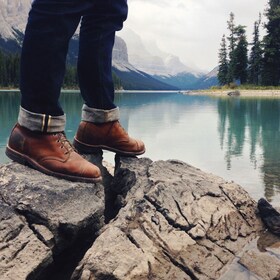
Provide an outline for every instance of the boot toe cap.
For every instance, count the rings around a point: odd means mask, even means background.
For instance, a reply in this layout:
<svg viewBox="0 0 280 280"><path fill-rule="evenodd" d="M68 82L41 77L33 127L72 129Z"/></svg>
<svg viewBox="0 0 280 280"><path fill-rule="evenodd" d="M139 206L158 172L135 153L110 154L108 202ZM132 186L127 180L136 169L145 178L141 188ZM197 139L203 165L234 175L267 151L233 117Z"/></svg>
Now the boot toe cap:
<svg viewBox="0 0 280 280"><path fill-rule="evenodd" d="M97 180L97 181L102 179L101 174L101 172L99 168L93 164L89 163L91 162L86 162L88 163L85 163L82 169L81 176L86 178L93 179Z"/></svg>
<svg viewBox="0 0 280 280"><path fill-rule="evenodd" d="M137 146L137 152L139 152L144 153L145 151L145 146L144 142L138 139L136 140Z"/></svg>

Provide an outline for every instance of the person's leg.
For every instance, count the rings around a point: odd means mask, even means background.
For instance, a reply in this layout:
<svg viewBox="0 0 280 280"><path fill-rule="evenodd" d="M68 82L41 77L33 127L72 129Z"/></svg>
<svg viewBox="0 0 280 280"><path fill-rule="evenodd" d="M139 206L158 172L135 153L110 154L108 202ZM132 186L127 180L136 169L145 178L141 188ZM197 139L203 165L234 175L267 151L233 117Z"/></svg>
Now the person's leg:
<svg viewBox="0 0 280 280"><path fill-rule="evenodd" d="M127 0L104 0L102 1L95 1L96 3L90 11L84 15L81 22L79 47L78 66L78 74L80 90L87 106L93 108L104 110L110 110L116 108L114 101L114 86L112 78L112 53L115 37L115 32L123 27L123 22L127 17Z"/></svg>
<svg viewBox="0 0 280 280"><path fill-rule="evenodd" d="M76 29L79 23L82 9L88 8L88 1L76 0L69 1L61 0L35 0L32 5L26 29L22 51L21 66L21 88L22 98L18 121L18 123L12 131L6 150L6 154L12 159L20 163L27 164L44 173L55 176L71 180L93 182L101 180L100 171L96 166L88 162L75 152L71 145L66 138L64 133L65 121L65 115L58 102L61 87L63 80L65 69L65 63L68 46L69 41Z"/></svg>
<svg viewBox="0 0 280 280"><path fill-rule="evenodd" d="M58 101L65 72L65 64L69 41L76 29L80 21L81 16L79 12L79 1L72 0L73 5L69 5L69 1L39 0L35 0L32 6L26 28L21 57L21 81L20 88L22 97L21 104L22 108L33 113L44 114L54 116L62 116L64 113Z"/></svg>
<svg viewBox="0 0 280 280"><path fill-rule="evenodd" d="M114 103L114 86L112 78L112 53L115 37L115 32L121 29L127 16L127 0L104 0L102 1L96 1L97 3L89 13L83 16L80 32L80 44L78 64L78 74L81 93L85 101L82 111L82 121L74 140L74 145L79 151L90 153L96 151L96 148L108 150L127 155L136 155L145 153L145 148L142 141L131 138L123 129L118 122L119 118L119 110Z"/></svg>

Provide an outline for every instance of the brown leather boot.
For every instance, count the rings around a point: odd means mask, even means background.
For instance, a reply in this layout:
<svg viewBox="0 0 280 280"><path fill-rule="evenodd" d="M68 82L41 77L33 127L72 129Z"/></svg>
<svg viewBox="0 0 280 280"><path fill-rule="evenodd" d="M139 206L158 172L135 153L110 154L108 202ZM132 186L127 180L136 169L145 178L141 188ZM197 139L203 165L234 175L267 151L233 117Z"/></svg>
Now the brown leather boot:
<svg viewBox="0 0 280 280"><path fill-rule="evenodd" d="M94 153L101 149L103 149L118 153L119 154L129 156L140 155L145 152L145 148L144 144L141 140L137 140L130 137L120 124L119 121L115 121L103 123L95 123L82 121L79 126L77 133L74 139L74 145L76 149L80 152L85 153Z"/></svg>
<svg viewBox="0 0 280 280"><path fill-rule="evenodd" d="M22 164L28 164L45 174L73 181L90 182L97 182L102 180L101 173L98 167L90 163L77 153L67 139L63 132L47 134L39 132L35 132L16 124L11 134L6 150L6 155L13 160Z"/></svg>

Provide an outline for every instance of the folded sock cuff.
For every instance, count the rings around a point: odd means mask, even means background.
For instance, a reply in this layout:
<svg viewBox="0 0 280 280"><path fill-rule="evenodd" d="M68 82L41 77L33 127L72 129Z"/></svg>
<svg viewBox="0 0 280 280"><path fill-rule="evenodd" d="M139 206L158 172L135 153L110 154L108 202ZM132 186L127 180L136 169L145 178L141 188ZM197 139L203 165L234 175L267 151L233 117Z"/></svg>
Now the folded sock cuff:
<svg viewBox="0 0 280 280"><path fill-rule="evenodd" d="M120 117L119 108L117 107L110 110L105 110L88 107L85 103L82 108L82 121L84 121L96 123L104 123L108 122L115 121L119 120Z"/></svg>
<svg viewBox="0 0 280 280"><path fill-rule="evenodd" d="M52 133L61 132L65 130L66 119L66 115L65 114L60 116L53 116L45 114L42 114L31 112L21 107L20 107L18 119L18 123L22 126L27 128L33 131L39 131L48 133Z"/></svg>

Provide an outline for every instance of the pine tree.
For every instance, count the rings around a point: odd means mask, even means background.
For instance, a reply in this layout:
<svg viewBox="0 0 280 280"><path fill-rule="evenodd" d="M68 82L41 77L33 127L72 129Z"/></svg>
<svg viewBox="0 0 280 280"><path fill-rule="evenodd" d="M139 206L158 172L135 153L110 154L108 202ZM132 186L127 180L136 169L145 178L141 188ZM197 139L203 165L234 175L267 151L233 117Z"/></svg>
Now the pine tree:
<svg viewBox="0 0 280 280"><path fill-rule="evenodd" d="M225 35L223 35L221 43L221 47L219 53L219 61L218 74L218 78L220 85L224 85L228 83L228 67L227 52L227 48Z"/></svg>
<svg viewBox="0 0 280 280"><path fill-rule="evenodd" d="M63 87L70 88L74 88L78 87L78 83L77 72L76 66L75 66L68 64L67 64L64 78Z"/></svg>
<svg viewBox="0 0 280 280"><path fill-rule="evenodd" d="M236 40L236 46L234 50L232 55L233 59L233 75L234 79L239 80L241 84L243 84L247 82L247 71L248 59L247 55L248 51L247 46L248 48L248 44L246 36L246 31L244 26L239 25L235 28Z"/></svg>
<svg viewBox="0 0 280 280"><path fill-rule="evenodd" d="M280 84L280 0L269 0L268 5L269 6L265 14L268 18L268 22L264 25L267 31L267 35L264 38L264 56L263 61L262 80L262 84L267 85L272 85L276 86Z"/></svg>
<svg viewBox="0 0 280 280"><path fill-rule="evenodd" d="M261 46L259 30L261 22L261 13L259 16L259 20L254 23L253 41L249 59L248 76L248 82L251 84L259 85L260 83L260 78L262 66L262 48Z"/></svg>
<svg viewBox="0 0 280 280"><path fill-rule="evenodd" d="M20 53L4 53L0 48L0 87L19 87L19 79L20 73L19 75L20 63ZM77 71L76 66L70 65L72 64L67 64L65 74L63 86L70 88L77 88L78 84ZM114 85L115 89L122 89L121 79L113 71L113 77Z"/></svg>
<svg viewBox="0 0 280 280"><path fill-rule="evenodd" d="M235 72L234 68L236 63L235 60L234 52L236 45L236 29L234 20L235 18L234 14L231 11L229 21L227 22L228 26L228 30L230 31L229 37L227 37L229 44L229 53L228 72L227 77L228 83L230 83L234 81L234 72Z"/></svg>
<svg viewBox="0 0 280 280"><path fill-rule="evenodd" d="M118 90L123 89L122 83L121 80L113 70L112 75L112 76L114 84L114 88Z"/></svg>
<svg viewBox="0 0 280 280"><path fill-rule="evenodd" d="M20 63L20 55L18 53L14 53L16 54L11 55L10 60L11 58L11 83L10 85L14 87L19 87L20 73L19 75Z"/></svg>

